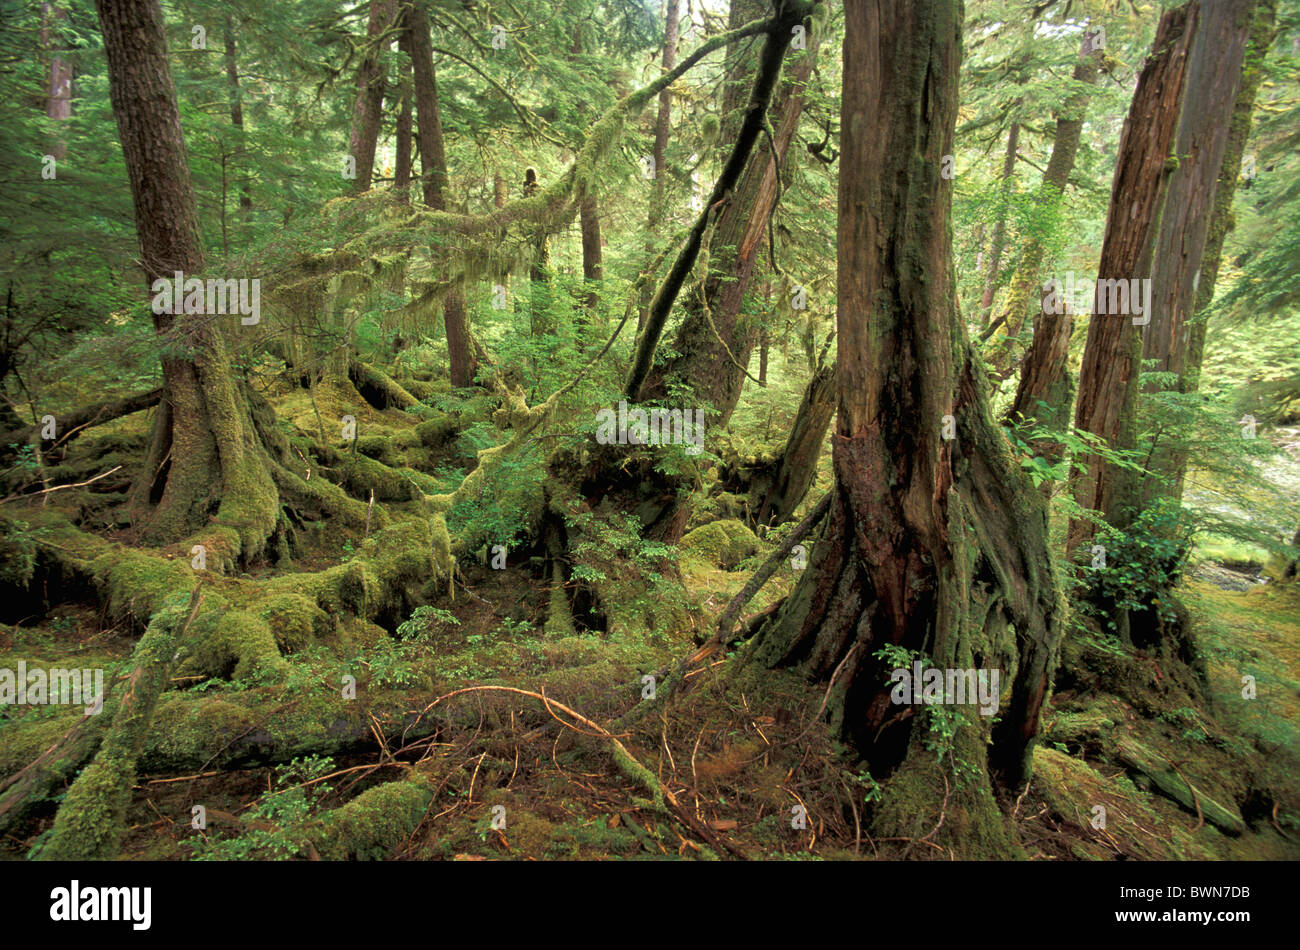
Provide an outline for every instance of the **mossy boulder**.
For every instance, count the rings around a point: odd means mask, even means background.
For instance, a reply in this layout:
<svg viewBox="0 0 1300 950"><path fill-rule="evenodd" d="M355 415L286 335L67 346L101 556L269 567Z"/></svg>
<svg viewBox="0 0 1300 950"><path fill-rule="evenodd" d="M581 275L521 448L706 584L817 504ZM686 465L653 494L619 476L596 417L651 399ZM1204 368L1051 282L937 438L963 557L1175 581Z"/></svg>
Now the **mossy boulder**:
<svg viewBox="0 0 1300 950"><path fill-rule="evenodd" d="M680 546L683 551L727 570L734 569L744 560L760 551L760 540L745 524L737 519L725 519L702 526L691 531L682 538Z"/></svg>

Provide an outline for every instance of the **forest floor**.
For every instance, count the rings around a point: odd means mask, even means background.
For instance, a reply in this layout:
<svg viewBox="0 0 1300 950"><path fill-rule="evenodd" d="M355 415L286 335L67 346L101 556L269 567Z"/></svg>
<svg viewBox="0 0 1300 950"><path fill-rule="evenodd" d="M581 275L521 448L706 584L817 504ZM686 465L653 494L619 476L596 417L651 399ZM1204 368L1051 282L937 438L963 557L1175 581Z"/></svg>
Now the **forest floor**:
<svg viewBox="0 0 1300 950"><path fill-rule="evenodd" d="M327 638L293 654L290 675L278 682L179 676L159 710L136 780L122 855L140 859L314 857L323 821L346 829L346 855L365 858L446 859L749 858L802 859L954 857L931 837L953 814L917 814L911 836L874 840L867 829L873 781L819 723L823 693L792 674L755 671L721 655L691 672L687 687L651 713L618 725L657 679L710 634L723 608L776 546L726 519L699 524L674 554L685 600L674 622L645 635L547 623L553 593L544 558L520 554L503 571L481 564L462 568L453 597L441 597L390 631L364 623L362 665L370 731L338 740L330 754L294 757L277 742L276 723L307 721L335 697L344 662ZM1205 662L1207 696L1161 657L1139 653L1082 622L1069 635L1029 786L1007 807L1016 821L1023 858L1043 860L1298 858L1300 850L1300 593L1295 584L1261 583L1221 565L1205 565L1179 587ZM130 627L107 616L91 591L45 590L49 612L0 627L0 667L46 664L122 670L137 640ZM13 774L67 730L78 714L55 707L9 708L0 724L0 777ZM0 841L0 857L21 859L48 835L61 790ZM316 570L352 555L353 543L326 532L303 535L306 547L292 570ZM142 418L111 425L77 450L89 459L142 433ZM293 393L276 405L281 418L310 432L318 410ZM394 432L419 421L395 409L362 416L370 431ZM793 572L783 571L747 607L759 612L789 591ZM404 777L426 792L410 801L392 796ZM93 523L66 493L45 500ZM1243 699L1244 675L1254 676L1256 699Z"/></svg>

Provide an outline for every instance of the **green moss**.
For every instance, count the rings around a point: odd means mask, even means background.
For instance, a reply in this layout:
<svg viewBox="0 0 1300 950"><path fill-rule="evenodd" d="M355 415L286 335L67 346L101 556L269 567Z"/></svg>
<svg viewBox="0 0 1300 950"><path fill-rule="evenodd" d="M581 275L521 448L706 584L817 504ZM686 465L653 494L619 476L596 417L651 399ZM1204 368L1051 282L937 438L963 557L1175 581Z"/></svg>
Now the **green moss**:
<svg viewBox="0 0 1300 950"><path fill-rule="evenodd" d="M378 860L386 858L412 834L428 812L434 793L433 786L429 779L417 773L404 780L389 782L369 789L345 805L323 815L321 830L314 836L314 843L322 858L329 860L342 860L353 858L364 860Z"/></svg>
<svg viewBox="0 0 1300 950"><path fill-rule="evenodd" d="M110 616L117 620L130 619L142 625L145 620L161 607L165 598L179 591L187 590L194 585L194 574L187 560L170 560L157 555L111 545L106 552L94 558L90 565L91 572L98 584L105 593Z"/></svg>
<svg viewBox="0 0 1300 950"><path fill-rule="evenodd" d="M272 598L260 609L259 617L268 624L276 644L282 653L292 653L304 647L313 637L328 634L331 625L328 615L309 598L300 594L285 593Z"/></svg>
<svg viewBox="0 0 1300 950"><path fill-rule="evenodd" d="M422 444L431 449L440 449L451 443L459 433L460 427L455 417L447 413L435 411L431 417L415 427L415 433Z"/></svg>
<svg viewBox="0 0 1300 950"><path fill-rule="evenodd" d="M729 570L738 566L741 561L756 554L760 549L760 542L751 530L742 522L736 519L728 519L713 522L690 531L682 539L680 545L682 551L701 558L710 563Z"/></svg>

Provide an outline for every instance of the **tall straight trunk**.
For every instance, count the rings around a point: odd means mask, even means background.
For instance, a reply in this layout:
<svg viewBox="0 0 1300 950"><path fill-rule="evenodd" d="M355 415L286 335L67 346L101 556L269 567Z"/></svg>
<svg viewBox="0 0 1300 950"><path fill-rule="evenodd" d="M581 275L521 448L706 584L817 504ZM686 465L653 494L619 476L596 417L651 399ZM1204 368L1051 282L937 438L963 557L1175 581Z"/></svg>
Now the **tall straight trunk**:
<svg viewBox="0 0 1300 950"><path fill-rule="evenodd" d="M224 57L230 104L231 123L236 131L239 147L236 154L243 156L244 152L243 134L244 124L242 105L242 93L239 80L236 33L233 17L227 14L224 24ZM242 219L247 220L252 204L247 174L240 174L240 197L239 201Z"/></svg>
<svg viewBox="0 0 1300 950"><path fill-rule="evenodd" d="M1002 335L986 359L1002 374L1010 368L1013 341L1019 336L1031 302L1037 298L1038 278L1046 247L1045 235L1034 235L1025 242L1006 299L993 323L1002 326ZM1059 208L1076 159L1088 103L1091 96L1090 89L1081 88L1068 98L1057 115L1052 150L1037 196L1037 205L1053 214ZM1094 33L1085 37L1072 77L1075 82L1090 87L1095 84L1103 51L1093 48ZM1039 352L1051 352L1050 346ZM993 304L990 295L986 302Z"/></svg>
<svg viewBox="0 0 1300 950"><path fill-rule="evenodd" d="M358 70L357 95L354 103L348 153L355 159L356 175L352 188L358 194L368 191L372 182L377 142L381 125L384 84L381 56L391 46L391 40L384 38L393 27L397 12L396 0L370 0L365 52Z"/></svg>
<svg viewBox="0 0 1300 950"><path fill-rule="evenodd" d="M73 73L71 63L62 56L62 46L55 39L54 34L59 22L66 19L66 11L59 3L41 3L41 16L40 43L43 51L49 55L46 90L46 116L52 120L63 121L71 118L71 106ZM60 162L66 154L66 142L57 137L50 145L50 153Z"/></svg>
<svg viewBox="0 0 1300 950"><path fill-rule="evenodd" d="M418 118L418 133L422 167L422 184L425 204L436 210L446 210L446 190L449 179L428 18L421 3L417 0L406 9L401 41L411 60ZM449 355L449 374L454 387L472 386L477 368L462 290L457 287L448 291L442 303Z"/></svg>
<svg viewBox="0 0 1300 950"><path fill-rule="evenodd" d="M1121 136L1098 274L1100 280L1141 280L1150 278L1152 252L1169 178L1167 163L1178 123L1190 49L1200 13L1199 0L1194 0L1161 16L1151 52L1141 73ZM1099 283L1084 349L1075 414L1075 428L1099 436L1111 449L1130 450L1135 446L1135 416L1141 353L1140 331L1129 314L1103 312ZM1130 472L1091 453L1077 460L1083 469L1074 486L1074 500L1084 508L1100 511L1111 525L1123 529L1134 517L1136 480ZM1095 529L1089 520L1073 519L1068 529L1067 550L1071 552L1090 540Z"/></svg>
<svg viewBox="0 0 1300 950"><path fill-rule="evenodd" d="M876 835L911 838L920 833L968 858L1007 856L1014 848L993 791L1022 789L1062 631L1063 607L1048 545L1045 503L1014 464L988 405L985 380L956 307L950 217L953 184L942 177L943 156L952 153L958 104L962 6L954 0L860 0L846 4L837 241L837 412L833 442L834 487L828 514L795 589L772 619L760 627L749 658L769 666L794 666L813 680L831 681L824 704L834 731L852 743L884 790L868 821ZM874 655L888 646L916 652L941 669L1000 670L998 723L968 703L944 710L950 738L937 760L933 746L939 711L894 707L887 664ZM958 812L962 821L939 822Z"/></svg>
<svg viewBox="0 0 1300 950"><path fill-rule="evenodd" d="M221 322L205 314L154 314L154 323L162 354L164 392L144 466L130 496L145 540L159 543L176 542L197 531L211 566L250 560L259 555L276 527L279 514L278 495L253 425L246 391L229 362ZM175 89L168 64L163 18L158 0L95 0L108 63L110 96L132 192L134 212L146 284L182 270L187 278L203 269L203 254Z"/></svg>
<svg viewBox="0 0 1300 950"><path fill-rule="evenodd" d="M1009 127L1000 184L1001 203L994 226L984 292L980 301L979 321L981 325L987 324L995 297L1006 240L1007 203L1011 195L1017 154L1020 125L1013 121Z"/></svg>
<svg viewBox="0 0 1300 950"><path fill-rule="evenodd" d="M671 113L672 93L670 88L664 88L659 96L652 155L655 176L650 199L647 224L649 233L646 249L646 262L654 259L654 237L661 227L666 211L666 179L665 175L666 153L671 127ZM665 73L674 68L676 60L676 49L679 36L680 0L667 0L665 16L665 36L661 60L662 68ZM641 295L638 320L638 334L643 327L651 300L652 288L648 281Z"/></svg>
<svg viewBox="0 0 1300 950"><path fill-rule="evenodd" d="M401 201L408 202L412 169L413 118L412 111L413 90L409 60L402 68L402 76L399 94L399 112L396 125L395 148L396 149L394 186Z"/></svg>
<svg viewBox="0 0 1300 950"><path fill-rule="evenodd" d="M1187 392L1197 392L1208 328L1208 309L1213 300L1225 239L1236 224L1232 209L1246 146L1250 135L1255 100L1263 75L1263 64L1277 34L1277 0L1257 0L1238 93L1231 116L1227 142L1203 257L1195 307L1197 316L1191 326L1185 369ZM1177 483L1176 496L1180 498L1186 463L1185 459L1176 470Z"/></svg>
<svg viewBox="0 0 1300 950"><path fill-rule="evenodd" d="M584 196L580 206L580 224L583 276L589 287L585 296L584 306L587 312L594 314L599 302L599 295L594 286L602 280L603 276L601 228L596 196L590 192Z"/></svg>
<svg viewBox="0 0 1300 950"><path fill-rule="evenodd" d="M654 162L655 180L649 214L648 227L652 233L658 230L664 214L665 179L663 171L666 163L666 153L671 127L671 111L672 95L671 88L666 87L659 96L652 156ZM665 19L665 36L661 60L662 69L666 73L674 68L676 60L676 50L679 34L680 0L667 0Z"/></svg>
<svg viewBox="0 0 1300 950"><path fill-rule="evenodd" d="M1154 371L1178 377L1172 386L1150 385L1148 393L1168 388L1181 392L1189 391L1188 359L1191 345L1191 321L1199 303L1204 255L1214 214L1218 210L1217 193L1242 78L1247 40L1256 0L1221 0L1205 5L1189 59L1187 81L1176 145L1177 167L1170 179L1167 199L1155 245L1151 300L1151 320L1143 339L1143 362ZM1187 456L1177 438L1169 444L1156 444L1148 464L1151 474L1143 483L1144 504L1160 496L1179 500ZM1253 88L1244 107L1248 117L1255 96Z"/></svg>

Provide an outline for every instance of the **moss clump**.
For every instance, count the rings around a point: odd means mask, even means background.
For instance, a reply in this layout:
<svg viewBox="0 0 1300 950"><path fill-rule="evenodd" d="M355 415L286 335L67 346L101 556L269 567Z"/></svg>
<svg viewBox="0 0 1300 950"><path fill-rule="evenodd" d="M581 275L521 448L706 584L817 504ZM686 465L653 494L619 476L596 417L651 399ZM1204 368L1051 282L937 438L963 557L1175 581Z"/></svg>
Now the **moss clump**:
<svg viewBox="0 0 1300 950"><path fill-rule="evenodd" d="M129 619L140 625L162 605L165 598L175 592L189 589L194 584L194 575L187 561L166 559L157 555L114 546L91 562L91 571L97 583L106 595L109 614L115 620Z"/></svg>
<svg viewBox="0 0 1300 950"><path fill-rule="evenodd" d="M735 569L743 560L756 554L760 549L760 542L753 532L742 522L736 519L728 519L713 522L690 531L682 538L680 546L683 551L728 570Z"/></svg>
<svg viewBox="0 0 1300 950"><path fill-rule="evenodd" d="M1010 822L1000 810L986 781L964 780L962 774L980 776L988 773L986 747L975 729L968 724L959 727L952 739L951 755L938 760L916 735L906 759L884 784L881 799L871 820L872 834L878 837L901 837L915 840L934 833L928 840L946 851L950 847L959 860L1007 860L1027 857L1013 834ZM926 846L914 844L911 850L916 857L926 857L921 852L934 850ZM961 766L954 775L953 760Z"/></svg>
<svg viewBox="0 0 1300 950"><path fill-rule="evenodd" d="M335 471L340 483L350 494L362 499L368 499L372 490L377 502L397 502L415 500L423 495L418 485L402 471L361 455L345 455Z"/></svg>
<svg viewBox="0 0 1300 950"><path fill-rule="evenodd" d="M439 449L452 443L459 433L460 427L455 417L450 414L442 412L435 412L430 418L415 427L415 433L421 443L429 449Z"/></svg>
<svg viewBox="0 0 1300 950"><path fill-rule="evenodd" d="M327 860L378 860L386 858L412 834L426 815L434 794L432 783L423 775L415 774L408 779L386 783L369 789L347 804L324 815L321 820L321 827L313 841L321 857Z"/></svg>
<svg viewBox="0 0 1300 950"><path fill-rule="evenodd" d="M263 617L249 610L218 609L207 610L195 624L196 642L194 654L185 667L212 676L233 675L237 680L269 675L277 678L287 672L287 664L281 655L271 627Z"/></svg>
<svg viewBox="0 0 1300 950"><path fill-rule="evenodd" d="M280 651L286 654L293 653L305 646L313 637L327 634L331 627L329 616L310 599L304 595L285 593L270 599L259 613L259 617L266 622Z"/></svg>

